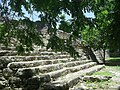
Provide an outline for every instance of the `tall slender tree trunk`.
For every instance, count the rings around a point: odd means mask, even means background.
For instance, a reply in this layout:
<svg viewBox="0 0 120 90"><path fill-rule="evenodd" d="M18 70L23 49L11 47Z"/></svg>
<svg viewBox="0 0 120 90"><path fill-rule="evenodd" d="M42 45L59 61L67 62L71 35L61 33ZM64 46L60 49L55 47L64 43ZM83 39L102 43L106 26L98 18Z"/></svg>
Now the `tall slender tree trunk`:
<svg viewBox="0 0 120 90"><path fill-rule="evenodd" d="M105 64L105 47L103 50L103 64Z"/></svg>
<svg viewBox="0 0 120 90"><path fill-rule="evenodd" d="M95 63L96 61L98 65L99 63L99 62L96 57L92 50L92 49L87 46L84 46L83 49L90 59L91 58Z"/></svg>

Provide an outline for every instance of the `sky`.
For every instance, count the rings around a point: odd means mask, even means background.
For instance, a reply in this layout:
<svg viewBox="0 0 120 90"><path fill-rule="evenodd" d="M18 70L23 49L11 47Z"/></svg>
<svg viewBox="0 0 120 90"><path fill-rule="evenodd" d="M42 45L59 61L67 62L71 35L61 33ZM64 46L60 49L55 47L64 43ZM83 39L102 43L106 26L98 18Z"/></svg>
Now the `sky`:
<svg viewBox="0 0 120 90"><path fill-rule="evenodd" d="M38 17L39 15L40 14L35 11L34 10L33 15L28 14L25 9L22 10L25 12L25 16L30 18L31 20L36 21L40 19ZM89 12L87 12L83 14L85 15L85 16L89 18L95 18L94 13L92 12L87 13ZM66 20L71 19L71 16L70 16L66 14L65 13L65 18Z"/></svg>
<svg viewBox="0 0 120 90"><path fill-rule="evenodd" d="M33 15L28 14L26 10L22 7L22 9L25 14L25 16L30 18L31 20L35 21L40 20L38 17L39 15L40 14L34 11L33 14ZM95 18L94 13L90 12L89 13L87 12L83 14L86 15L84 16L91 18ZM66 19L65 17L66 20L71 19L71 16L70 16L66 14L65 15ZM0 0L0 2L1 4L1 0Z"/></svg>
<svg viewBox="0 0 120 90"><path fill-rule="evenodd" d="M23 12L24 12L26 17L27 17L31 20L35 22L35 21L39 21L40 19L38 16L41 14L35 11L33 11L33 14L28 14L28 12L24 9L26 8L22 7ZM94 13L92 12L87 13L89 12L87 12L83 14L85 15L85 16L89 18L95 18ZM64 14L65 16L66 21L72 18L70 15L66 14L63 12L63 16ZM59 28L59 24L61 23L57 23L57 26L55 27ZM18 20L19 20L19 17L14 18ZM0 0L0 4L1 4L1 0Z"/></svg>
<svg viewBox="0 0 120 90"><path fill-rule="evenodd" d="M95 16L93 12L88 12L90 13L87 12L83 14L85 15L85 16L89 18L95 18ZM70 16L66 14L65 13L66 19L70 19L72 17Z"/></svg>
<svg viewBox="0 0 120 90"><path fill-rule="evenodd" d="M23 13L24 11L26 18L27 16L30 20L35 21L41 20L37 17L41 14L35 11L33 11L33 15L28 14L26 10L23 8L22 7ZM89 13L87 12L83 14L85 15L85 16L89 18L95 18L94 13L90 12ZM71 16L67 14L66 15L63 11L63 14L65 14L65 19L67 20L71 19ZM59 28L59 24L61 23L57 23L57 26L55 27Z"/></svg>
<svg viewBox="0 0 120 90"><path fill-rule="evenodd" d="M32 20L35 21L39 20L38 16L39 16L40 13L39 13L35 11L33 11L33 15L28 14L24 7L22 7L23 12L24 12L26 17L28 17ZM94 13L92 12L87 12L83 14L85 15L85 16L89 18L95 18ZM65 14L65 18L66 20L71 19L71 16L70 16L66 14L63 12L63 14Z"/></svg>
<svg viewBox="0 0 120 90"><path fill-rule="evenodd" d="M91 18L95 18L95 16L93 12L88 12L90 13L87 12L83 14L86 15L84 16Z"/></svg>

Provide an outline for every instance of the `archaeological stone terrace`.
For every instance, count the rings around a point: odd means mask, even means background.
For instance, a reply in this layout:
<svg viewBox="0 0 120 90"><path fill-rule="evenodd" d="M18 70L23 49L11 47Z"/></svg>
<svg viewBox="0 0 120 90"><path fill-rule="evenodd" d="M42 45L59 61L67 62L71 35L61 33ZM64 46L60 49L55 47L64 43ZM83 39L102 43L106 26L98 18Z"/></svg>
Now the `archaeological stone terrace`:
<svg viewBox="0 0 120 90"><path fill-rule="evenodd" d="M79 50L80 57L75 59L76 58L71 57L67 52L54 52L51 50L46 50L46 47L34 46L34 51L30 52L32 53L27 53L23 55L17 55L17 52L13 46L10 46L6 48L5 46L1 44L0 49L0 90L68 90L74 86L79 82L80 82L83 76L92 74L93 73L97 71L102 69L105 66L103 65L97 65L97 63L92 61L92 60L87 58L87 55L82 51L84 50L80 49Z"/></svg>
<svg viewBox="0 0 120 90"><path fill-rule="evenodd" d="M55 52L50 49L47 50L45 46L43 47L34 45L34 50L28 53L25 53L21 55L18 55L18 54L14 46L15 45L11 45L7 47L6 47L2 44L0 44L0 90L74 90L73 87L74 86L83 79L84 76L89 75L104 68L104 65L99 65L95 62L93 62L93 61L89 54L84 51L83 48L78 48L76 49L79 54L80 57L76 58L71 57L69 53L65 52ZM47 28L46 30L43 30L43 36L46 38L43 38L44 44L47 45L48 41L46 40L50 37L46 33ZM101 52L94 52L95 55L98 60L101 58L100 53ZM61 33L57 36L65 36L64 38L67 38L66 35L66 33L60 31L57 33ZM59 35L61 34L65 34L65 35ZM68 36L70 35L68 34L67 34Z"/></svg>

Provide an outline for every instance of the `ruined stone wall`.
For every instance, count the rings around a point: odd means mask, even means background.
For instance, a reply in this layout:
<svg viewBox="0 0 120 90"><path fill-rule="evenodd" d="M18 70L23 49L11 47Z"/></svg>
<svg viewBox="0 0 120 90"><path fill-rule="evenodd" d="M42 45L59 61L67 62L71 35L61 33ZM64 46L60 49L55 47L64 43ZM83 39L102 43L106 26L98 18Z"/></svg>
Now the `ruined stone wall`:
<svg viewBox="0 0 120 90"><path fill-rule="evenodd" d="M35 50L28 54L20 56L17 55L15 51L13 55L14 48L8 49L8 50L4 48L4 49L2 48L0 49L1 53L4 53L4 55L1 54L0 59L0 90L4 89L11 90L42 90L42 89L43 88L47 88L43 90L54 90L52 89L57 90L68 90L69 87L72 86L78 82L80 78L78 76L78 72L79 72L79 75L83 73L84 74L90 74L102 68L102 66L101 66L97 68L97 66L96 67L89 70L90 67L97 65L96 63L97 62L92 62L91 59L88 54L85 53L83 48L81 46L79 40L77 40L73 43L73 47L76 47L76 51L79 52L80 57L76 59L72 58L68 53L64 52L59 52L57 53L50 50L46 50L45 46L44 48L39 46L34 46ZM72 76L71 78L64 76L69 79L64 79L60 80L60 82L56 84L55 83L56 78L60 77L63 78L63 76L68 74L70 75L72 73L77 73L77 74L72 74L77 76ZM45 36L43 40L44 40L46 44L47 46L47 39L49 39L49 34L46 38L46 32L44 29L45 32L43 36ZM67 80L66 81L67 84L63 83L66 82L63 80ZM71 81L68 80L71 79ZM51 84L55 84L55 85L53 85ZM11 54L8 53L10 52ZM77 45L78 44L80 45ZM87 70L84 70L85 69Z"/></svg>

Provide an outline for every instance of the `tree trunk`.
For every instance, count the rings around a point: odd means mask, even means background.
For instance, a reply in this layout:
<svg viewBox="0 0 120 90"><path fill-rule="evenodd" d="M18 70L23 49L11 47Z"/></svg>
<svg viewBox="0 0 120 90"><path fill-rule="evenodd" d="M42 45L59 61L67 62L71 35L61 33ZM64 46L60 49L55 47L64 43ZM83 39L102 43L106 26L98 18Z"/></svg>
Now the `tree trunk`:
<svg viewBox="0 0 120 90"><path fill-rule="evenodd" d="M96 61L98 65L99 63L94 53L93 53L92 49L86 46L84 46L83 49L88 57L91 58L95 63Z"/></svg>
<svg viewBox="0 0 120 90"><path fill-rule="evenodd" d="M105 49L103 49L103 64L105 64Z"/></svg>

